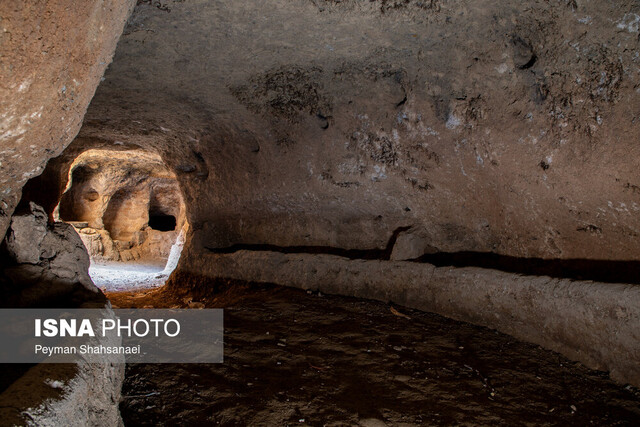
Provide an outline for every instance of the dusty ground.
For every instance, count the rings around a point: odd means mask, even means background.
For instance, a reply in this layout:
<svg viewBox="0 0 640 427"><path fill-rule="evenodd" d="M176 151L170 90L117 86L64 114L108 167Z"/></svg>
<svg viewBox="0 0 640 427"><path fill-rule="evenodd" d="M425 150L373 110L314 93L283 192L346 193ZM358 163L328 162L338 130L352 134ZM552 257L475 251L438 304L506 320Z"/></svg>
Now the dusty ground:
<svg viewBox="0 0 640 427"><path fill-rule="evenodd" d="M162 286L166 281L169 275L164 272L165 262L160 261L156 262L137 263L135 262L128 263L118 262L97 262L92 260L89 270L89 274L94 284L105 292L111 292L126 291L155 288Z"/></svg>
<svg viewBox="0 0 640 427"><path fill-rule="evenodd" d="M558 355L491 330L400 307L391 308L388 304L350 298L314 294L283 287L253 287L237 285L223 290L214 297L199 299L206 307L225 306L225 362L220 365L128 365L123 393L122 416L127 425L219 424L224 425L510 425L634 425L640 417L640 391L614 384L602 373L589 370ZM171 296L161 290L108 294L115 306L126 307L187 305L191 298Z"/></svg>

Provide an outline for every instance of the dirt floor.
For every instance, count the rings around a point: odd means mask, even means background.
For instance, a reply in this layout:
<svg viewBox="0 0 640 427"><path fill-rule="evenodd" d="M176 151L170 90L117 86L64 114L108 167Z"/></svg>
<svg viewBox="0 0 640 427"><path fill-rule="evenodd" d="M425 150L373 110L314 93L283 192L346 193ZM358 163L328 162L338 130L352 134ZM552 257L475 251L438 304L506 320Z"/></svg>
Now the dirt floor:
<svg viewBox="0 0 640 427"><path fill-rule="evenodd" d="M510 425L638 425L640 418L640 390L612 383L604 373L592 371L557 354L485 328L451 320L435 315L372 301L310 293L284 287L234 285L211 297L195 301L188 296L174 297L163 289L108 294L114 305L121 307L153 307L200 306L225 308L225 360L223 364L127 365L121 412L126 425L320 425Z"/></svg>
<svg viewBox="0 0 640 427"><path fill-rule="evenodd" d="M154 288L164 285L168 277L170 272L164 271L166 262L161 260L154 262L132 262L128 263L120 262L97 262L92 260L89 270L89 274L94 284L105 292L112 292L127 291Z"/></svg>

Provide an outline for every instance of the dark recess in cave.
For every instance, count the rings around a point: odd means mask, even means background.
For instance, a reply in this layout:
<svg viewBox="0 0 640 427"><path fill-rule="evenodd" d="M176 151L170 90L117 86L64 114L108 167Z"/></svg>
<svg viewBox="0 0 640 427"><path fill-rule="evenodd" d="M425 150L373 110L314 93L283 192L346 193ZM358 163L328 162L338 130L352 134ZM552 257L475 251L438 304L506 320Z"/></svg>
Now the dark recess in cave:
<svg viewBox="0 0 640 427"><path fill-rule="evenodd" d="M80 188L91 176L91 171L87 168L83 166L78 166L72 171L71 178L71 186L68 191L63 194L59 203L59 208L60 218L65 221L78 221L83 219L78 210L78 206L75 199L75 194L78 188Z"/></svg>
<svg viewBox="0 0 640 427"><path fill-rule="evenodd" d="M429 254L407 261L433 264L437 267L477 267L530 276L547 276L552 278L578 280L588 280L607 283L621 283L640 284L640 262L632 260L560 259L523 258L502 255L493 253L473 252L440 252ZM326 246L281 246L266 244L236 244L229 247L221 248L206 247L210 252L218 254L229 254L242 250L278 252L288 254L304 253L309 254L323 254L339 256L351 259L374 260L390 260L390 255L398 234L407 229L402 227L395 231L385 249L345 249Z"/></svg>
<svg viewBox="0 0 640 427"><path fill-rule="evenodd" d="M155 230L166 232L175 230L176 226L176 220L175 216L162 214L155 214L151 212L149 214L149 227Z"/></svg>

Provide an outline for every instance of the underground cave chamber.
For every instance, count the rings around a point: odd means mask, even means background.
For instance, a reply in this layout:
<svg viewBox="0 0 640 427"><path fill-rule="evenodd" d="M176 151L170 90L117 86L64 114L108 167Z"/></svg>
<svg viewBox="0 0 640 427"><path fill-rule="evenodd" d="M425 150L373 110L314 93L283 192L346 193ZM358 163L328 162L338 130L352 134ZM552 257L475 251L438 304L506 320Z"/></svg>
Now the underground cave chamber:
<svg viewBox="0 0 640 427"><path fill-rule="evenodd" d="M640 145L640 55L638 2L550 1L280 1L120 0L61 2L0 2L0 102L0 303L4 308L84 307L111 308L225 309L225 363L208 365L5 366L0 401L0 417L19 425L219 424L224 425L633 425L640 417Z"/></svg>
<svg viewBox="0 0 640 427"><path fill-rule="evenodd" d="M134 149L83 148L77 152L72 148L51 161L41 176L35 178L25 186L20 209L27 209L30 202L45 207L50 221L61 222L72 225L80 237L90 257L91 264L89 273L95 285L104 290L120 290L162 286L177 265L188 228L185 205L177 179L157 154Z"/></svg>
<svg viewBox="0 0 640 427"><path fill-rule="evenodd" d="M83 152L69 165L67 185L53 214L54 218L73 225L78 232L91 258L90 277L99 288L110 290L121 290L162 285L177 264L188 228L184 203L175 175L168 170L159 156L137 150L117 151L93 149Z"/></svg>

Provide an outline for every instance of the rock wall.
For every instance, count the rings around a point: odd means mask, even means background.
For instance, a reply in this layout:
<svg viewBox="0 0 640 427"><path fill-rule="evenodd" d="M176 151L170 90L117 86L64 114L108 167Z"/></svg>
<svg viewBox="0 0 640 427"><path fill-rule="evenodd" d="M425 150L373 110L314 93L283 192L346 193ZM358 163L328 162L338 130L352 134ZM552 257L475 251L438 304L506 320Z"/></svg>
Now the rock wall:
<svg viewBox="0 0 640 427"><path fill-rule="evenodd" d="M48 160L61 152L73 139L80 128L87 107L112 57L124 24L134 6L135 0L37 1L26 2L0 1L0 142L0 235L4 236L0 264L0 284L3 307L29 306L104 307L108 302L88 277L89 258L80 239L71 226L47 223L47 216L42 209L26 202L21 212L11 218L25 183L42 172ZM76 365L38 365L31 368L0 395L0 416L6 425L121 425L118 404L124 373L123 364L107 366L80 364ZM23 367L3 367L3 377L9 369L13 378Z"/></svg>
<svg viewBox="0 0 640 427"><path fill-rule="evenodd" d="M129 144L160 153L178 177L200 246L225 247L237 244L314 245L348 249L383 248L396 228L411 226L429 252L471 251L550 259L580 259L637 260L640 256L640 185L637 174L640 158L637 144L640 72L637 2L551 1L386 1L352 0L339 2L310 0L262 2L242 1L140 2L123 33L113 62L90 107L79 140L116 147Z"/></svg>
<svg viewBox="0 0 640 427"><path fill-rule="evenodd" d="M0 69L0 188L0 235L4 235L14 209L20 199L20 190L28 179L41 173L49 159L60 153L73 139L80 128L87 107L112 57L124 24L134 6L135 0L95 0L79 2L70 0L52 2L39 0L26 2L4 1L0 3L0 54L2 58Z"/></svg>
<svg viewBox="0 0 640 427"><path fill-rule="evenodd" d="M139 2L124 31L114 61L89 108L75 150L82 146L137 147L160 154L179 179L198 247L227 247L236 244L271 244L279 246L326 246L345 249L383 248L395 229L410 226L420 241L411 253L467 251L549 259L637 260L640 255L640 203L636 170L640 167L636 137L639 124L633 112L639 107L638 7L636 2L534 1L524 4L502 1L419 2L294 0L259 3L244 0L233 2Z"/></svg>
<svg viewBox="0 0 640 427"><path fill-rule="evenodd" d="M3 237L0 261L0 284L3 307L78 307L104 307L108 303L102 294L92 283L88 275L89 258L81 240L71 226L59 223L49 224L44 210L26 201L19 212L12 217L21 195L21 188L29 179L42 173L47 161L61 152L73 139L80 128L87 107L112 57L124 24L135 4L135 0L37 1L26 2L0 1L0 142L0 233ZM124 373L123 365L104 366L80 364L76 365L38 365L31 368L0 395L0 416L6 425L121 425L118 404ZM21 367L10 366L2 371L19 371Z"/></svg>
<svg viewBox="0 0 640 427"><path fill-rule="evenodd" d="M1 307L10 308L24 307L29 308L45 307L74 308L101 308L113 316L110 304L104 295L95 287L88 274L89 256L79 236L71 225L60 223L49 224L45 210L31 202L28 211L14 213L7 234L0 247L0 283ZM120 363L97 364L84 361L76 364L36 365L31 367L5 390L0 395L0 416L6 425L122 425L118 407L121 387L124 377L124 357ZM21 370L24 366L4 365L0 367L2 375Z"/></svg>
<svg viewBox="0 0 640 427"><path fill-rule="evenodd" d="M76 365L62 364L40 364L33 367L0 395L0 414L4 425L50 426L82 426L93 425L123 426L118 408L121 386L124 379L124 364L111 364L81 363Z"/></svg>
<svg viewBox="0 0 640 427"><path fill-rule="evenodd" d="M640 7L636 1L541 0L513 1L274 0L270 1L172 0L164 2L139 1L125 28L113 61L90 105L77 138L60 157L51 160L53 175L88 148L138 149L158 154L178 179L191 228L175 278L195 272L216 252L215 264L203 268L213 277L236 277L302 286L313 283L331 290L367 297L398 294L398 301L507 330L520 337L547 345L593 366L612 369L614 376L637 381L637 349L606 339L616 320L626 335L638 317L621 296L636 293L635 288L615 286L603 293L601 284L550 282L533 278L522 281L515 275L499 277L504 290L496 289L493 273L458 271L452 274L469 293L445 292L437 280L427 279L421 287L398 288L386 270L415 281L417 267L402 260L443 253L495 254L519 260L640 261L640 147L637 143L640 103ZM72 97L72 83L42 80L29 86L25 76L10 73L5 137L3 144L4 224L17 201L17 190L43 160L59 153L74 133L88 97ZM22 202L39 201L50 214L67 182L46 172L26 192ZM115 38L111 31L125 11L113 8L104 25L105 36L91 52L104 53ZM102 70L89 60L78 83L90 93ZM242 248L278 252L276 263L258 254L241 259L249 264L245 273L235 263ZM60 76L63 64L32 59L44 76ZM523 322L554 331L557 337L540 338L533 325L518 329ZM16 5L14 13L31 27L30 9ZM589 350L573 344L576 332L595 347ZM67 11L86 18L94 3ZM47 121L35 121L46 94ZM617 360L606 346L631 351ZM347 259L365 256L370 264L331 258L337 255ZM314 278L319 270L342 285ZM509 296L498 305L488 303L501 292ZM18 58L17 38L6 44ZM447 297L434 304L429 295L441 293ZM547 326L541 314L556 309ZM380 275L367 279L369 264ZM75 39L70 53L86 45ZM85 34L85 25L66 30ZM577 329L561 326L573 318ZM22 90L36 98L14 96ZM21 26L4 37L26 31ZM289 270L299 259L304 267ZM411 289L416 298L401 297Z"/></svg>
<svg viewBox="0 0 640 427"><path fill-rule="evenodd" d="M48 224L47 215L41 207L31 203L28 211L14 214L6 236L0 247L0 293L2 297L1 307L78 307L85 301L100 301L105 304L107 300L93 284L88 274L90 260L82 241L72 226L64 223Z"/></svg>

